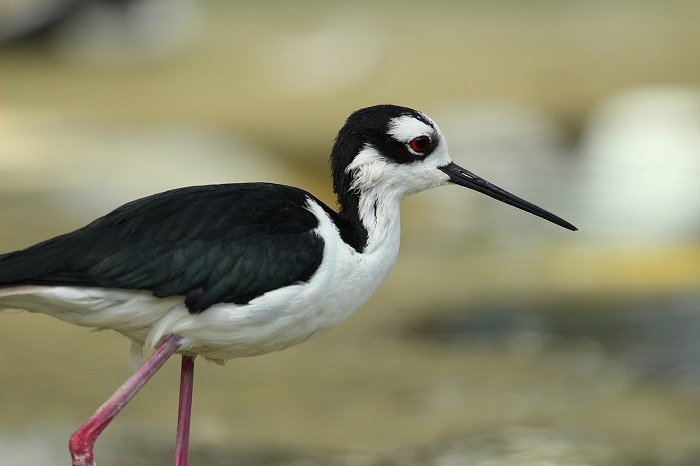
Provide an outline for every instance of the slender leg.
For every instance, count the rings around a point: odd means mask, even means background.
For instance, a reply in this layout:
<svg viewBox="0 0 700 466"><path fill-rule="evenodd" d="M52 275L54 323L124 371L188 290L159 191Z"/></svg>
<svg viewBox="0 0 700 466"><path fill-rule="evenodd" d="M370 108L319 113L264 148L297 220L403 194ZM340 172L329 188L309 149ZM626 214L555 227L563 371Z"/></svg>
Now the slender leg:
<svg viewBox="0 0 700 466"><path fill-rule="evenodd" d="M194 356L183 355L182 357L178 419L176 442L176 451L175 455L174 466L187 466L188 460L188 451L191 410L194 370Z"/></svg>
<svg viewBox="0 0 700 466"><path fill-rule="evenodd" d="M70 438L69 445L73 466L95 466L93 450L94 443L100 434L121 410L178 348L181 337L171 334L130 378L101 406L96 411Z"/></svg>

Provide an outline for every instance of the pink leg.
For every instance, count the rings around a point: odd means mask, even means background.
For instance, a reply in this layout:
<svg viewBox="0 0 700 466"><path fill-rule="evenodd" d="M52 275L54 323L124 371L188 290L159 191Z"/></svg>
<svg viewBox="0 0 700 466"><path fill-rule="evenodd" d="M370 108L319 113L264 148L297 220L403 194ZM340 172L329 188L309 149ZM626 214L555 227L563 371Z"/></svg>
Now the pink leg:
<svg viewBox="0 0 700 466"><path fill-rule="evenodd" d="M94 443L100 434L121 410L178 348L181 337L171 334L130 378L101 406L96 411L70 438L69 445L73 466L95 466L93 450Z"/></svg>
<svg viewBox="0 0 700 466"><path fill-rule="evenodd" d="M183 355L182 358L178 420L176 442L176 451L175 455L174 466L187 466L188 460L188 453L189 435L194 371L194 356Z"/></svg>

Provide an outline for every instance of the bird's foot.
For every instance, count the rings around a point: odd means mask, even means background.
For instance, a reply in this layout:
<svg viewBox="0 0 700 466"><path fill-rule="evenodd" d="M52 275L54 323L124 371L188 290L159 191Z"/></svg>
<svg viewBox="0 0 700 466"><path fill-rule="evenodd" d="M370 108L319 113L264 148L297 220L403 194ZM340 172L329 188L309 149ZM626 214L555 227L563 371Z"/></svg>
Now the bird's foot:
<svg viewBox="0 0 700 466"><path fill-rule="evenodd" d="M121 410L179 347L181 337L177 335L170 335L154 352L134 374L120 387L114 393L83 425L74 432L69 441L69 448L73 466L95 466L93 449L95 441L100 434Z"/></svg>

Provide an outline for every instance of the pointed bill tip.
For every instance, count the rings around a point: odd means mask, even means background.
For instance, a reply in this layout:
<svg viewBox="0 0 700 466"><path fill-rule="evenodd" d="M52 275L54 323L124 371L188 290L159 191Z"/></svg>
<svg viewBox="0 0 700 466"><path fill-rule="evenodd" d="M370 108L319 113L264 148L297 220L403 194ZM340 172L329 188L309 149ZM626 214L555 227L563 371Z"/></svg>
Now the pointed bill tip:
<svg viewBox="0 0 700 466"><path fill-rule="evenodd" d="M542 218L569 230L574 231L578 230L574 225L559 217L531 203L512 194L474 174L452 162L448 164L438 168L448 175L450 182L475 190L495 199Z"/></svg>

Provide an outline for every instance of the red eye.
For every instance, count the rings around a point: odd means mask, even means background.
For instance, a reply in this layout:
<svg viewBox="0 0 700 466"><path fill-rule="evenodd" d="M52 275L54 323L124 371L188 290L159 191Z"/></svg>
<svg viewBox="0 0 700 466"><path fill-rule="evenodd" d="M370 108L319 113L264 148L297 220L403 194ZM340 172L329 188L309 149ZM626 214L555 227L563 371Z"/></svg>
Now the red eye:
<svg viewBox="0 0 700 466"><path fill-rule="evenodd" d="M411 140L409 143L410 148L416 153L421 154L428 150L430 146L431 142L430 137L423 135L424 136L419 136Z"/></svg>

